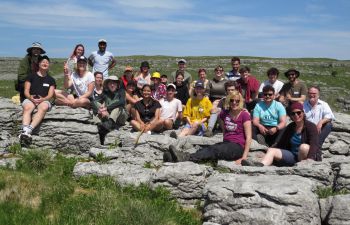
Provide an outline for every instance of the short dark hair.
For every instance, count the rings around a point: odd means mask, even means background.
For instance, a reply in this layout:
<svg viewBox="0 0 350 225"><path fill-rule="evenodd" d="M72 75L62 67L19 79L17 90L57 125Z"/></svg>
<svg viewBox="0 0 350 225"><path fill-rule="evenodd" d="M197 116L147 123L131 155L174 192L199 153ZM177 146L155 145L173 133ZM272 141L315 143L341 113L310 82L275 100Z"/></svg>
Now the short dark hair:
<svg viewBox="0 0 350 225"><path fill-rule="evenodd" d="M95 71L94 73L94 77L97 77L95 76L99 74L103 75L103 73L99 71Z"/></svg>
<svg viewBox="0 0 350 225"><path fill-rule="evenodd" d="M143 91L146 87L150 87L149 88L152 89L151 87L152 86L148 84L144 84L141 89Z"/></svg>
<svg viewBox="0 0 350 225"><path fill-rule="evenodd" d="M225 69L220 65L219 65L215 67L214 71L223 70Z"/></svg>
<svg viewBox="0 0 350 225"><path fill-rule="evenodd" d="M310 86L309 86L308 90L312 88L314 88L318 90L320 93L320 87L317 85L312 85Z"/></svg>
<svg viewBox="0 0 350 225"><path fill-rule="evenodd" d="M184 73L181 71L177 71L176 73L176 77L174 78L176 78L180 75L184 77Z"/></svg>
<svg viewBox="0 0 350 225"><path fill-rule="evenodd" d="M267 76L269 76L271 74L276 74L278 77L279 73L279 70L277 68L273 67L267 70Z"/></svg>
<svg viewBox="0 0 350 225"><path fill-rule="evenodd" d="M275 93L275 91L274 87L270 85L265 85L267 86L264 86L262 90L264 94L265 93L271 91L274 93Z"/></svg>
<svg viewBox="0 0 350 225"><path fill-rule="evenodd" d="M206 69L202 68L201 68L198 70L198 74L202 72L208 73L206 71Z"/></svg>
<svg viewBox="0 0 350 225"><path fill-rule="evenodd" d="M226 91L227 93L227 88L233 86L235 87L236 85L235 81L230 80L224 83L225 92Z"/></svg>
<svg viewBox="0 0 350 225"><path fill-rule="evenodd" d="M231 62L238 61L240 64L240 58L238 57L232 57L231 60Z"/></svg>
<svg viewBox="0 0 350 225"><path fill-rule="evenodd" d="M250 72L250 68L247 66L243 66L245 67L241 67L239 71L240 74L243 74L245 72Z"/></svg>

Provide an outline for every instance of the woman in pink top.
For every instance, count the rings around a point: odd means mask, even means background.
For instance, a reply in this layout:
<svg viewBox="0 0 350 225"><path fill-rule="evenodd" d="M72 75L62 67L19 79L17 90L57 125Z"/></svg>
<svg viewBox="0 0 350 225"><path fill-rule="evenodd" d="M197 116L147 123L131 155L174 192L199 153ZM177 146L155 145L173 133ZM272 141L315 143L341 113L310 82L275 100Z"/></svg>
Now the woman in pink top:
<svg viewBox="0 0 350 225"><path fill-rule="evenodd" d="M213 160L234 160L239 165L243 159L247 159L252 138L251 129L251 121L250 114L243 108L244 100L241 94L237 91L234 91L226 97L224 108L219 115L221 128L224 131L223 136L223 142L217 143L213 145L203 148L192 154L187 153L176 150L175 146L171 145L169 147L169 151L164 153L164 161L170 161L174 162L185 161L193 161L195 162Z"/></svg>

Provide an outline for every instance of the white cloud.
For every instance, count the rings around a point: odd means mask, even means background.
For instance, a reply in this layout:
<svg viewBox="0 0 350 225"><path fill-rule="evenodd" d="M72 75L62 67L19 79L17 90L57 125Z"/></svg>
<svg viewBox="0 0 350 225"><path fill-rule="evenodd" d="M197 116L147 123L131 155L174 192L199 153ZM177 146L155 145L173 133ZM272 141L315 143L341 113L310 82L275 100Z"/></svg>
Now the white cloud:
<svg viewBox="0 0 350 225"><path fill-rule="evenodd" d="M140 9L145 9L147 10L156 8L157 10L161 9L172 10L180 10L185 9L192 8L192 4L188 1L182 0L172 1L174 0L126 0L128 1L122 0L114 0L114 2L122 6L135 8Z"/></svg>

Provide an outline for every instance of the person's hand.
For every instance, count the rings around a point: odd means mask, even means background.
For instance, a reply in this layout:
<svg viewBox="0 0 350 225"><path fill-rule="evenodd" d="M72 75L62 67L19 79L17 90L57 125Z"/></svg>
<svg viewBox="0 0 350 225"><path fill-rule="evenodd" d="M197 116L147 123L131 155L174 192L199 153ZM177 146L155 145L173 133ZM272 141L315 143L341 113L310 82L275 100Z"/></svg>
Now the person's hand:
<svg viewBox="0 0 350 225"><path fill-rule="evenodd" d="M241 158L239 159L235 161L234 161L236 165L241 165L242 160L244 160L244 158Z"/></svg>
<svg viewBox="0 0 350 225"><path fill-rule="evenodd" d="M320 134L322 129L322 123L318 123L316 127L317 127L318 134Z"/></svg>
<svg viewBox="0 0 350 225"><path fill-rule="evenodd" d="M66 62L64 62L64 70L63 68L64 74L65 76L69 76L69 71L68 66Z"/></svg>
<svg viewBox="0 0 350 225"><path fill-rule="evenodd" d="M262 125L260 124L258 128L259 128L259 130L262 135L266 135L268 133L268 129L267 129Z"/></svg>
<svg viewBox="0 0 350 225"><path fill-rule="evenodd" d="M286 99L289 100L293 99L292 98L292 97L288 92L286 95Z"/></svg>
<svg viewBox="0 0 350 225"><path fill-rule="evenodd" d="M273 128L268 129L267 133L270 135L274 135L277 131L277 128L275 127L271 127Z"/></svg>
<svg viewBox="0 0 350 225"><path fill-rule="evenodd" d="M41 97L42 96L36 95L32 95L30 99L34 104L35 105L37 106L38 105L43 101Z"/></svg>

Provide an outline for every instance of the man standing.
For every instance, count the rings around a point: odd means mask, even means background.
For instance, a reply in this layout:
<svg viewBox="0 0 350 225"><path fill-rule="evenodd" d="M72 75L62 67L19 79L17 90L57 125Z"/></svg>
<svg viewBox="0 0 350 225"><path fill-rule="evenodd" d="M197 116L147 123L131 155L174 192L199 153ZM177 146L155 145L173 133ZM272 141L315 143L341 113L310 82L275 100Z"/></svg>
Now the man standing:
<svg viewBox="0 0 350 225"><path fill-rule="evenodd" d="M15 82L15 87L16 91L18 91L20 95L20 100L22 103L25 98L24 93L24 84L27 76L31 74L36 74L39 69L38 59L40 55L44 54L46 53L42 47L41 43L37 42L34 42L31 47L27 48L27 54L20 62L17 75L17 79Z"/></svg>
<svg viewBox="0 0 350 225"><path fill-rule="evenodd" d="M278 80L279 72L280 71L276 68L272 67L267 72L267 74L268 80L265 81L260 85L259 90L259 97L260 99L260 94L264 94L262 92L264 87L268 85L270 85L274 88L275 92L275 98L277 98L279 97L279 93L282 88L284 84L282 81ZM264 96L261 96L261 98L264 98Z"/></svg>
<svg viewBox="0 0 350 225"><path fill-rule="evenodd" d="M238 57L232 57L231 61L232 69L231 71L226 74L226 79L229 80L235 81L239 79L240 77L239 68L240 70L240 58Z"/></svg>
<svg viewBox="0 0 350 225"><path fill-rule="evenodd" d="M280 92L280 94L279 101L286 107L290 106L293 102L299 102L303 104L306 98L307 89L305 84L297 78L300 76L300 72L295 69L290 69L285 72L285 76L288 78L289 82L284 84Z"/></svg>
<svg viewBox="0 0 350 225"><path fill-rule="evenodd" d="M159 103L160 103L162 107L161 109L161 113L160 117L163 122L163 129L167 130L172 129L174 124L176 120L181 120L182 118L182 104L180 100L175 98L176 88L175 84L168 84L166 97L160 100Z"/></svg>
<svg viewBox="0 0 350 225"><path fill-rule="evenodd" d="M275 101L275 90L271 85L267 85L262 89L263 95L263 101L258 102L255 107L253 113L253 119L252 124L253 122L252 131L253 129L252 135L253 139L257 140L261 144L270 146L277 143L279 135L283 132L280 132L285 128L286 124L286 110L280 102Z"/></svg>
<svg viewBox="0 0 350 225"><path fill-rule="evenodd" d="M319 147L321 148L327 136L328 136L332 129L332 121L335 118L329 106L326 102L319 99L320 93L320 88L317 86L311 86L308 90L308 100L304 102L303 109L304 107L305 116L307 120L313 123L317 126L317 130L319 134L319 142L320 146Z"/></svg>
<svg viewBox="0 0 350 225"><path fill-rule="evenodd" d="M92 73L98 71L103 73L104 80L108 78L108 74L109 70L113 68L116 64L116 62L112 53L106 50L107 45L107 41L104 39L100 39L98 43L99 50L97 51L92 52L88 59L89 65L94 68L93 69Z"/></svg>
<svg viewBox="0 0 350 225"><path fill-rule="evenodd" d="M171 83L175 82L177 73L181 71L184 75L184 77L183 81L187 83L188 87L191 84L192 80L192 75L186 71L185 72L186 67L186 63L187 63L185 59L181 59L179 60L178 61L178 70L175 71L171 73L170 79L170 83Z"/></svg>

